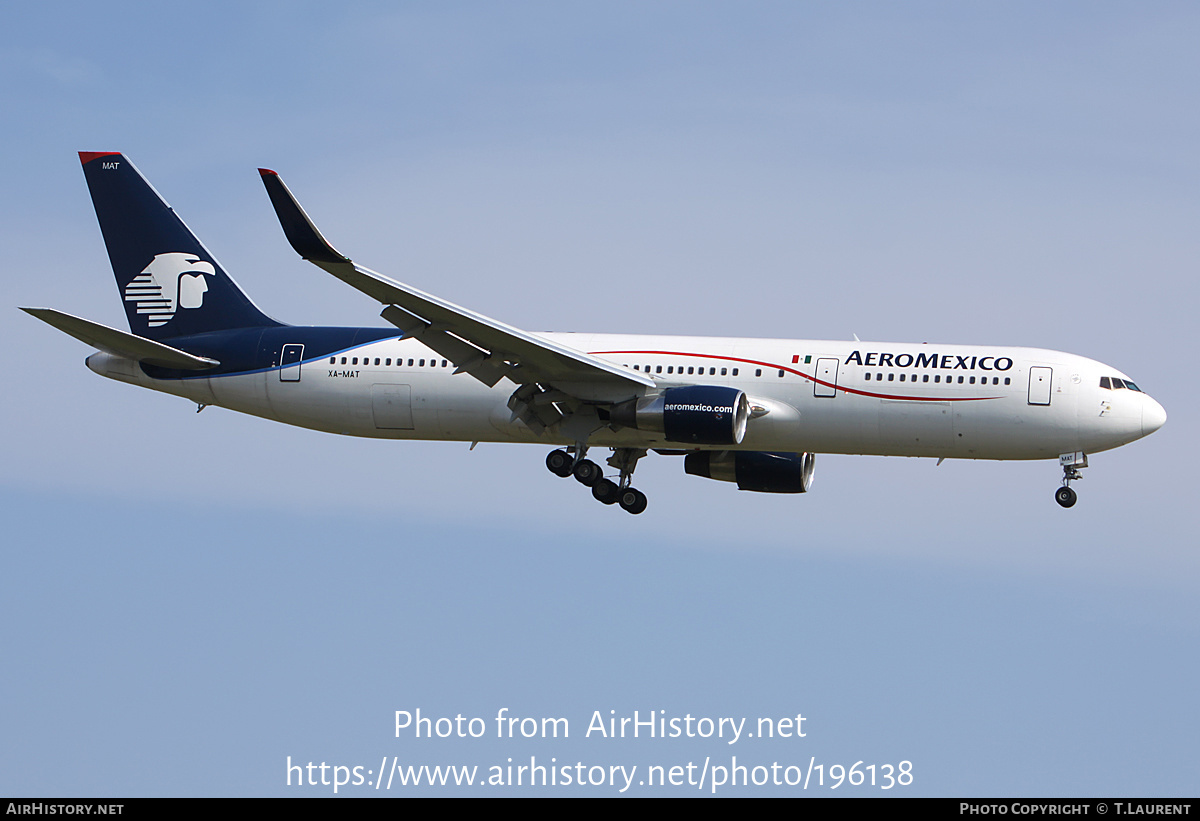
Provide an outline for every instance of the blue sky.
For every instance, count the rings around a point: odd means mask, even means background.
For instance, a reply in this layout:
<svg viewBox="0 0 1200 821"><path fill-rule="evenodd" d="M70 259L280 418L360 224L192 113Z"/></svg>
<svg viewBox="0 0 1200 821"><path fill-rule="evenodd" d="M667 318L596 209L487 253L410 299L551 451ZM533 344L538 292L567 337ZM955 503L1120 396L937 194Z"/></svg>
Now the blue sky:
<svg viewBox="0 0 1200 821"><path fill-rule="evenodd" d="M1195 795L1197 780L1198 529L1192 511L1196 392L1190 369L1195 287L1200 12L1187 4L857 4L352 4L65 5L23 8L0 31L0 116L10 161L2 191L8 383L1 408L0 493L7 530L0 609L0 793L52 795L326 795L330 789L286 787L286 759L376 767L385 755L416 764L492 764L535 757L595 765L718 762L914 763L913 795ZM1168 425L1149 439L1092 458L1072 511L1053 504L1057 465L821 456L812 494L775 498L684 475L676 459L647 458L637 472L651 508L636 518L603 507L543 469L544 447L354 441L281 426L99 379L82 365L87 349L15 310L43 304L119 326L124 320L75 151L125 151L268 313L295 324L380 324L374 303L296 258L283 240L254 168L276 168L333 242L366 265L521 328L1026 345L1081 353L1127 372L1168 409ZM581 737L593 712L744 717L806 715L806 739L607 741ZM395 710L492 718L502 706L519 715L568 717L569 740L395 738ZM152 464L150 443L171 442L171 459Z"/></svg>

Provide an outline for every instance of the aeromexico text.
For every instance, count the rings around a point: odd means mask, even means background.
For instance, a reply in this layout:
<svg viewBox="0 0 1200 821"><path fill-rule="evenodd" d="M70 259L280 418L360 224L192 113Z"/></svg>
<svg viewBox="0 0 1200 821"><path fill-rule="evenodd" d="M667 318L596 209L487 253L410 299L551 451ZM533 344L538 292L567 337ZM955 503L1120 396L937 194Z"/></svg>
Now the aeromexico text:
<svg viewBox="0 0 1200 821"><path fill-rule="evenodd" d="M915 355L908 353L869 352L864 354L855 349L845 360L846 364L857 364L865 367L934 368L953 370L962 369L966 370L1007 371L1013 367L1013 361L1010 357L942 355L934 353L919 353Z"/></svg>
<svg viewBox="0 0 1200 821"><path fill-rule="evenodd" d="M734 405L717 406L693 403L688 404L680 403L664 404L664 411L686 411L710 413L732 413L735 409Z"/></svg>

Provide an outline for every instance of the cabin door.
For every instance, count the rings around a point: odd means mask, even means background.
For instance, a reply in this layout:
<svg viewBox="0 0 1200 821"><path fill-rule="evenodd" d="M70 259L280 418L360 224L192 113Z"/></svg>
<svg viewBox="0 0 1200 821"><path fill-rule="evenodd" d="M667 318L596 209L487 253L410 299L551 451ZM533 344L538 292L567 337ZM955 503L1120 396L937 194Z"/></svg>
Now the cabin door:
<svg viewBox="0 0 1200 821"><path fill-rule="evenodd" d="M819 358L816 363L814 387L814 397L835 397L839 363L838 358Z"/></svg>
<svg viewBox="0 0 1200 821"><path fill-rule="evenodd" d="M304 344L285 344L281 352L279 377L281 382L299 382L301 378L301 362L304 348Z"/></svg>
<svg viewBox="0 0 1200 821"><path fill-rule="evenodd" d="M1028 405L1050 405L1051 401L1052 367L1031 367L1030 372L1028 394Z"/></svg>

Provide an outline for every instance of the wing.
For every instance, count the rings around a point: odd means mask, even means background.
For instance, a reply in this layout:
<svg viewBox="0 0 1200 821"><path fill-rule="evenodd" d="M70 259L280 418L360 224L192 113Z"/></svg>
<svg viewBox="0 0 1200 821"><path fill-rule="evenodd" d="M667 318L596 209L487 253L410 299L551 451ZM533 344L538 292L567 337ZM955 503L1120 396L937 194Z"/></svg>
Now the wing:
<svg viewBox="0 0 1200 821"><path fill-rule="evenodd" d="M492 387L506 376L519 386L553 386L554 392L585 402L620 402L642 394L656 385L650 377L494 320L359 266L333 248L321 234L277 174L267 169L258 169L289 243L301 256L386 306L380 316L456 364L456 372L466 372ZM547 396L541 404L558 400Z"/></svg>

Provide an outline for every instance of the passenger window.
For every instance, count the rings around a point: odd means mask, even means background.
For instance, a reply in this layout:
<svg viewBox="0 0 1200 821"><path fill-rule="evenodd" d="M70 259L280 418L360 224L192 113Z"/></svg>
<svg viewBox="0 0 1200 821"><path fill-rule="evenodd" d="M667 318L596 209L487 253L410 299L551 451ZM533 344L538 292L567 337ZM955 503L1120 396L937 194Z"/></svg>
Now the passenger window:
<svg viewBox="0 0 1200 821"><path fill-rule="evenodd" d="M756 377L761 377L762 373L761 367L760 369L756 369L755 374Z"/></svg>
<svg viewBox="0 0 1200 821"><path fill-rule="evenodd" d="M330 364L336 364L336 357L331 357L330 362Z"/></svg>
<svg viewBox="0 0 1200 821"><path fill-rule="evenodd" d="M723 367L720 371L720 374L723 376L727 375L727 369Z"/></svg>

